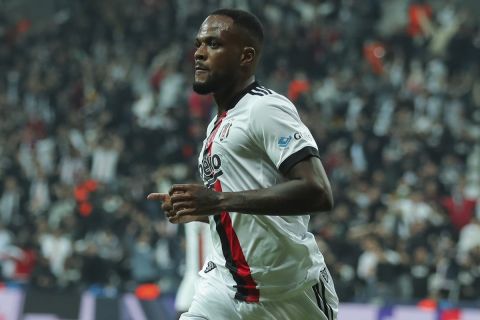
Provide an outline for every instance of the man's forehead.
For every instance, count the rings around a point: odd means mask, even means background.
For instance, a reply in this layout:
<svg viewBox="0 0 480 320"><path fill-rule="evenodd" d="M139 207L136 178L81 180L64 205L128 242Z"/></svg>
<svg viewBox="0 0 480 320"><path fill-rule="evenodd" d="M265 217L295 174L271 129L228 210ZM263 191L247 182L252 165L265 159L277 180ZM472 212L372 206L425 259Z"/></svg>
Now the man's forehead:
<svg viewBox="0 0 480 320"><path fill-rule="evenodd" d="M208 36L216 36L220 37L222 33L223 34L231 32L233 28L233 19L229 17L225 16L215 15L211 15L206 18L200 27L197 34L197 38Z"/></svg>

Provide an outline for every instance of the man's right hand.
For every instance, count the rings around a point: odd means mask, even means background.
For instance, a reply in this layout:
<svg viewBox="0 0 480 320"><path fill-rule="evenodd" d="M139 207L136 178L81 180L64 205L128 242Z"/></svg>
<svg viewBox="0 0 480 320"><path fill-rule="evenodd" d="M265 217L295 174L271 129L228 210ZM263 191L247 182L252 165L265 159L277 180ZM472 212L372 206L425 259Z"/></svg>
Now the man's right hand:
<svg viewBox="0 0 480 320"><path fill-rule="evenodd" d="M208 218L201 216L186 215L178 216L174 210L170 199L170 195L167 193L152 193L147 196L147 200L158 201L162 201L162 208L167 218L170 222L174 224L178 224L187 223L195 221L204 222L208 223Z"/></svg>

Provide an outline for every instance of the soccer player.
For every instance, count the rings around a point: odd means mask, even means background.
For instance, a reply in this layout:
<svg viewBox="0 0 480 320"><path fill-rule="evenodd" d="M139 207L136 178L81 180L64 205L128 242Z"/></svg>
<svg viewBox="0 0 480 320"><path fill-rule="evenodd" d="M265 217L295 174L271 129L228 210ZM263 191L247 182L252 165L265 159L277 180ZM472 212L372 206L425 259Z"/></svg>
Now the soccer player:
<svg viewBox="0 0 480 320"><path fill-rule="evenodd" d="M230 9L220 9L210 14L201 25L196 37L194 89L198 94L213 94L219 112L209 125L199 157L199 169L204 185L190 184L172 185L169 194L151 193L147 199L163 201L162 207L171 223L187 223L193 221L202 221L210 224L213 248L212 253L201 272L192 304L180 319L323 319L327 320L336 319L338 302L332 279L312 234L308 232L309 213L332 210L333 202L330 184L319 158L318 148L310 132L301 121L295 107L287 98L259 84L255 79L255 71L262 49L263 27L255 16L245 11Z"/></svg>

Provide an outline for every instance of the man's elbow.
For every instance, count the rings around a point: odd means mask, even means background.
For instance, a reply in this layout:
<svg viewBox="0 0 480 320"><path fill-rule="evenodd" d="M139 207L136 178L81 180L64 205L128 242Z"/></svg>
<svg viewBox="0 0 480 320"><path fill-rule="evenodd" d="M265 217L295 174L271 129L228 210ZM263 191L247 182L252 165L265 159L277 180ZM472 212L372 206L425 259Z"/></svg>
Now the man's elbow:
<svg viewBox="0 0 480 320"><path fill-rule="evenodd" d="M315 183L314 188L314 200L313 202L315 207L314 210L319 212L322 211L330 211L332 210L334 206L334 202L332 192L329 186L324 185L319 183Z"/></svg>
<svg viewBox="0 0 480 320"><path fill-rule="evenodd" d="M324 212L326 211L330 211L333 209L334 205L334 201L332 195L327 193L328 194L322 194L318 202L318 211Z"/></svg>
<svg viewBox="0 0 480 320"><path fill-rule="evenodd" d="M331 211L334 207L334 202L333 197L330 192L329 197L327 197L325 201L324 208L323 207L322 211Z"/></svg>

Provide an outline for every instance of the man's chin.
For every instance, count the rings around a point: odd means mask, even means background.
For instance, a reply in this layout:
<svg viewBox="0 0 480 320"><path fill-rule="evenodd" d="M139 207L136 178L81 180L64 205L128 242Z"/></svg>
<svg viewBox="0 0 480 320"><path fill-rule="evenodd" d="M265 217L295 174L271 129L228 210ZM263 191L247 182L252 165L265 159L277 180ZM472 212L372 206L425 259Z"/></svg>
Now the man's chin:
<svg viewBox="0 0 480 320"><path fill-rule="evenodd" d="M204 83L194 82L193 85L193 90L197 93L203 95L209 94L213 92L214 91L211 85Z"/></svg>

